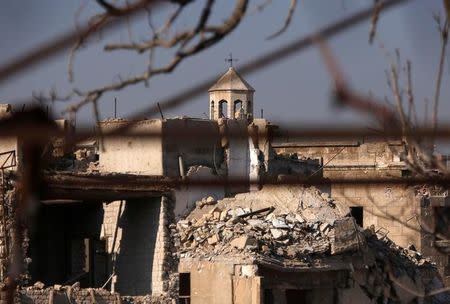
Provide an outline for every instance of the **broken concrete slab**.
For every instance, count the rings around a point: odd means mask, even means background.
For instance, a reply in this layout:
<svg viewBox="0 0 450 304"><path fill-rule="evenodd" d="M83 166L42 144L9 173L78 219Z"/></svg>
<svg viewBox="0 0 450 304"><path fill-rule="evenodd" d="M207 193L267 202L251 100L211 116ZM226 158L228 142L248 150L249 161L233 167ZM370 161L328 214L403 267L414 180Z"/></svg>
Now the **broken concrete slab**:
<svg viewBox="0 0 450 304"><path fill-rule="evenodd" d="M251 237L249 237L244 235L242 236L241 236L232 240L230 244L231 246L236 248L239 249L243 249L247 246L252 246L257 245L257 240Z"/></svg>
<svg viewBox="0 0 450 304"><path fill-rule="evenodd" d="M341 219L335 221L334 226L333 240L331 243L331 254L333 255L355 250L362 248L365 244L364 237L359 230L357 225L354 219L350 217Z"/></svg>

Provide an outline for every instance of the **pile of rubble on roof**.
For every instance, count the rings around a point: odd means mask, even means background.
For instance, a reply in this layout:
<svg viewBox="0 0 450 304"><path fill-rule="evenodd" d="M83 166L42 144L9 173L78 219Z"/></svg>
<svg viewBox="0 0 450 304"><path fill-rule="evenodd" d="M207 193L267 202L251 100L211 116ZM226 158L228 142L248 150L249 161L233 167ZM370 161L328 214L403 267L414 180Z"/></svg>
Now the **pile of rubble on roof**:
<svg viewBox="0 0 450 304"><path fill-rule="evenodd" d="M218 201L210 197L197 202L197 207L184 219L172 226L180 258L193 258L213 260L217 257L228 256L244 257L257 262L261 257L282 262L286 267L295 266L309 267L320 264L328 258L339 259L344 263L352 265L352 275L358 289L372 301L383 303L396 299L408 303L444 286L434 264L417 252L413 246L402 248L396 245L385 236L370 229L364 230L356 224L353 218L349 217L349 208L321 193L314 188L284 186L282 187L265 187L261 191L241 194ZM450 303L449 292L426 297L426 303Z"/></svg>
<svg viewBox="0 0 450 304"><path fill-rule="evenodd" d="M334 201L320 194L317 190L288 188L281 191L277 189L269 189L251 193L240 194L233 198L227 198L217 202L211 198L207 198L197 203L197 208L185 219L177 223L177 234L179 238L179 252L181 257L213 257L217 255L228 254L262 255L285 260L292 260L306 262L316 255L335 254L356 249L364 245L364 239L352 218L343 216L348 215L348 208L336 205ZM347 243L342 242L342 233L336 236L335 229L346 232Z"/></svg>

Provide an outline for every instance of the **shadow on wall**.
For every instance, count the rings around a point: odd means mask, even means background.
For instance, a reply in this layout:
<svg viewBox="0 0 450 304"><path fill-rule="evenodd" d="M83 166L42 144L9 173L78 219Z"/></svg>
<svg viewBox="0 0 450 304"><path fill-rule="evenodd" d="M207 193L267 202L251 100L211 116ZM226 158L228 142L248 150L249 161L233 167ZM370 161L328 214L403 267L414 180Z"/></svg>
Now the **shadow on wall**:
<svg viewBox="0 0 450 304"><path fill-rule="evenodd" d="M153 262L155 249L158 245L156 242L160 212L160 199L150 198L146 199L132 200L126 202L124 211L120 219L119 225L122 229L122 237L120 243L120 247L117 259L116 269L117 277L116 289L119 293L129 295L143 295L151 293Z"/></svg>
<svg viewBox="0 0 450 304"><path fill-rule="evenodd" d="M71 284L76 281L80 282L81 287L100 287L106 281L106 258L104 254L104 243L99 240L102 221L104 216L101 202L86 202L82 204L64 205L42 205L36 219L36 230L31 232L30 239L29 255L32 260L29 270L32 278L31 282L42 281L45 285L62 284Z"/></svg>

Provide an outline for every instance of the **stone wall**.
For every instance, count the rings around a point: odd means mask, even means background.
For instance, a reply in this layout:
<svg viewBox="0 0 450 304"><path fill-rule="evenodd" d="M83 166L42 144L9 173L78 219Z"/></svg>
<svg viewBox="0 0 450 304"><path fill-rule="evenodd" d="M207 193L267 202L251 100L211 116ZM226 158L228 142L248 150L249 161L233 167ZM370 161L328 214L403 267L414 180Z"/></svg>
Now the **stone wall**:
<svg viewBox="0 0 450 304"><path fill-rule="evenodd" d="M414 189L405 185L391 184L373 184L369 185L357 184L335 184L330 186L330 191L331 197L345 204L349 207L353 207L358 206L363 207L363 224L364 228L374 225L375 229L381 229L380 232L385 234L397 244L403 247L413 244L420 252L421 248L421 231L419 223L420 219L420 204L419 200L415 195Z"/></svg>
<svg viewBox="0 0 450 304"><path fill-rule="evenodd" d="M394 242L403 247L413 243L419 251L421 247L420 228L419 224L420 216L420 207L419 200L415 195L414 189L405 185L387 184L335 184L331 183L320 187L322 191L328 193L332 198L340 201L351 207L363 207L363 226L368 227L372 225L377 229L382 229ZM354 141L343 141L317 142L311 141L278 143L274 145L276 152L282 154L297 153L298 157L314 159L320 159L323 165L323 177L333 179L344 179L400 177L404 174L404 164L400 159L403 149L403 144L397 141L390 142L356 140Z"/></svg>
<svg viewBox="0 0 450 304"><path fill-rule="evenodd" d="M115 269L116 276L112 278L113 282L112 289L124 295L164 294L167 290L166 282L168 278L166 277L167 257L170 252L169 248L170 242L168 227L170 223L170 215L172 204L168 198L163 197L119 202L113 202L103 205L105 215L102 236L107 242L107 251L111 255L110 274Z"/></svg>
<svg viewBox="0 0 450 304"><path fill-rule="evenodd" d="M272 144L277 154L283 154L296 153L301 157L321 160L324 167L324 177L335 177L336 171L349 170L365 170L365 176L372 174L379 176L386 172L385 176L393 172L383 171L393 168L400 172L404 165L400 159L404 149L402 143L397 141L393 142L365 142L362 140L355 140L353 141L341 141L319 142L310 141L298 142L285 142Z"/></svg>
<svg viewBox="0 0 450 304"><path fill-rule="evenodd" d="M69 286L55 288L39 289L30 287L19 290L18 295L16 299L16 303L29 304L45 304L54 303L65 304L78 303L76 304L92 303L103 304L122 303L120 295L108 292L108 291L100 289L86 289L72 288ZM1 299L0 303L3 303Z"/></svg>
<svg viewBox="0 0 450 304"><path fill-rule="evenodd" d="M450 244L449 240L450 236L450 201L448 196L423 196L420 205L422 224L424 226L425 230L421 237L422 255L429 257L436 263L440 273L447 287L450 287L450 256L449 252Z"/></svg>

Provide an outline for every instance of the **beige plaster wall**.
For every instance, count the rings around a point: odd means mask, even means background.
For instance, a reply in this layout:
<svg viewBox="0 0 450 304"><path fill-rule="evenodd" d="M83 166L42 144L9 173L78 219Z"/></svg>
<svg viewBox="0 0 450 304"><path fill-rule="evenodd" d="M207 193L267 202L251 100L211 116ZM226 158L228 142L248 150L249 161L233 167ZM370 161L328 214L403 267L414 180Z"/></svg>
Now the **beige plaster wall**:
<svg viewBox="0 0 450 304"><path fill-rule="evenodd" d="M131 129L127 131L125 135L114 137L105 137L103 142L105 147L99 149L99 165L101 172L129 173L151 175L163 175L163 156L162 141L160 137L147 137L137 136L157 132L161 135L162 125L162 120L152 119L154 120L145 120L137 122ZM117 120L113 121L100 122L100 127L102 131L112 130L125 124L125 121Z"/></svg>
<svg viewBox="0 0 450 304"><path fill-rule="evenodd" d="M191 304L261 304L261 277L253 276L246 276L243 272L235 273L236 266L234 262L214 261L194 261L181 259L179 265L179 272L186 272L190 273L191 291Z"/></svg>

